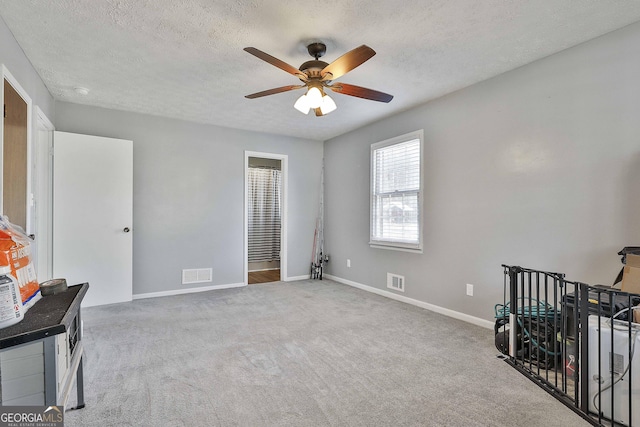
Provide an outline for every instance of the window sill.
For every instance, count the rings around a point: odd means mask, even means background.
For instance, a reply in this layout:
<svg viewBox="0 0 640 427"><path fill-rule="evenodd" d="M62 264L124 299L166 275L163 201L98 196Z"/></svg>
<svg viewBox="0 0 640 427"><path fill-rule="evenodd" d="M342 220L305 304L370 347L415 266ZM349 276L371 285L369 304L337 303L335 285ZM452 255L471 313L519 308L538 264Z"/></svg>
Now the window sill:
<svg viewBox="0 0 640 427"><path fill-rule="evenodd" d="M421 254L424 252L422 248L400 246L396 244L390 243L373 242L369 242L370 247L377 249L382 249L406 252Z"/></svg>

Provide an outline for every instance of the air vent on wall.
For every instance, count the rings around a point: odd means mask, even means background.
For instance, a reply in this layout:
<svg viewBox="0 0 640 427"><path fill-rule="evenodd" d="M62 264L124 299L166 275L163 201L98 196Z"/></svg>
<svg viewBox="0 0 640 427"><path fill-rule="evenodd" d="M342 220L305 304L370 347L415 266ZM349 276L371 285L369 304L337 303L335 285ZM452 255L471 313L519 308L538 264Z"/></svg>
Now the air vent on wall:
<svg viewBox="0 0 640 427"><path fill-rule="evenodd" d="M204 268L202 269L182 269L182 284L188 284L208 282L212 282L212 268Z"/></svg>
<svg viewBox="0 0 640 427"><path fill-rule="evenodd" d="M387 273L387 288L388 288L402 292L404 292L404 283L405 279L404 276L402 276L395 274L391 273Z"/></svg>

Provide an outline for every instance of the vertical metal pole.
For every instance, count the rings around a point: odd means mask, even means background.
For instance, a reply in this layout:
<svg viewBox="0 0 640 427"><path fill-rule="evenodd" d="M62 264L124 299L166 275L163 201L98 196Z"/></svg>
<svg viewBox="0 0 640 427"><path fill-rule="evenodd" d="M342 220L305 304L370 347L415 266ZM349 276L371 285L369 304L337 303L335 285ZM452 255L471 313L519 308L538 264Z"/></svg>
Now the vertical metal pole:
<svg viewBox="0 0 640 427"><path fill-rule="evenodd" d="M76 377L77 407L76 405L75 409L80 409L85 407L84 396L83 372L83 357L81 357L79 363L77 370Z"/></svg>
<svg viewBox="0 0 640 427"><path fill-rule="evenodd" d="M610 310L610 343L609 354L614 356L615 352L614 344L615 334L615 318L614 320L615 312L615 302L617 299L617 294L614 295L614 300L611 305ZM616 398L615 394L617 387L614 385L609 388L611 397L610 404L611 412L610 419L615 420L617 415L615 406ZM610 376L609 380L611 384L615 384L615 370L613 365L613 361L610 361L609 372Z"/></svg>
<svg viewBox="0 0 640 427"><path fill-rule="evenodd" d="M517 292L518 294L517 285L517 272L515 267L509 267L510 295L509 308L510 306L509 319L510 326L509 333L509 354L512 358L516 358L517 348L517 321L516 316L518 307L517 306Z"/></svg>
<svg viewBox="0 0 640 427"><path fill-rule="evenodd" d="M576 330L575 339L575 345L576 353L580 355L576 365L579 370L579 382L576 384L580 391L580 408L584 413L588 413L589 409L589 395L588 391L589 377L589 336L588 332L589 304L589 290L587 285L583 283L576 283L580 290L580 306L579 317L580 325L579 334Z"/></svg>
<svg viewBox="0 0 640 427"><path fill-rule="evenodd" d="M516 317L519 322L518 326L522 328L520 335L520 347L522 351L521 360L523 367L525 364L529 358L529 369L531 369L531 355L530 348L531 340L527 338L528 328L526 321L527 312L529 305L525 300L528 295L524 285L527 283L525 271L521 268L518 272L519 281L519 298L522 299L522 306L516 314Z"/></svg>
<svg viewBox="0 0 640 427"><path fill-rule="evenodd" d="M633 404L632 393L634 384L633 383L633 344L632 339L635 339L635 336L632 337L632 322L635 320L634 317L633 305L632 304L631 295L627 295L627 301L629 309L628 315L628 336L627 340L628 346L628 359L629 363L628 367L629 369L627 374L628 382L628 417L630 425L633 425L633 410L632 408Z"/></svg>
<svg viewBox="0 0 640 427"><path fill-rule="evenodd" d="M548 305L548 274L544 273L544 292L545 312L545 318L544 316L545 323L545 336L549 336L548 325L549 327L549 313L546 312L546 309ZM556 306L554 301L553 308L554 306L553 314L554 322L552 326L552 333L554 334L552 340L550 344L552 348L551 350L553 354L554 362L557 360L557 343L555 333L556 328L555 321L555 315L556 311L555 308ZM549 379L549 372L548 368L545 372L545 379L548 383ZM557 363L553 363L554 368L557 372ZM549 346L546 347L549 348Z"/></svg>
<svg viewBox="0 0 640 427"><path fill-rule="evenodd" d="M523 329L528 331L530 335L528 342L528 349L529 369L532 369L533 365L533 343L534 337L532 317L532 291L531 272L530 270L526 276L523 271L522 275L523 279L522 278L523 284L526 280L527 284L527 298L528 302L527 306L528 308L527 319L524 318L525 314L524 303L523 301ZM523 289L522 295L525 296L525 292ZM523 340L524 338L524 332L523 334Z"/></svg>
<svg viewBox="0 0 640 427"><path fill-rule="evenodd" d="M509 267L503 264L503 296L501 309L497 309L495 313L496 320L494 324L494 333L496 337L503 326L504 328L502 336L501 351L504 355L509 355L509 347L508 343L509 337L506 331L508 330L509 314L506 309L509 305L508 294L510 285L509 280Z"/></svg>
<svg viewBox="0 0 640 427"><path fill-rule="evenodd" d="M588 321L588 309L589 300L588 296L583 298L581 292L583 287L587 287L577 282L578 283L573 283L573 289L574 309L572 315L572 328L568 328L567 335L571 335L574 339L574 342L575 372L573 380L574 386L574 390L573 397L575 406L578 407L581 398L579 386L580 382L579 376L580 374L580 325L581 313ZM583 311L580 304L586 300L587 311ZM586 334L589 330L583 330ZM587 289L587 296L588 294L588 287ZM584 383L586 388L586 383Z"/></svg>
<svg viewBox="0 0 640 427"><path fill-rule="evenodd" d="M541 308L540 293L539 280L539 276L540 272L536 270L535 275L535 294L535 298L530 298L530 302L535 299L536 304L535 311L532 310L532 315L535 315L535 325L536 332L532 334L536 337L537 345L535 346L536 350L537 366L537 375L540 375L541 355L541 345L546 347L542 347L544 355L544 350L547 346L546 339L544 341L541 336L541 330L540 317L542 313ZM545 364L544 366L546 369L548 361L545 356ZM530 273L529 279L531 282L532 278ZM531 329L534 329L532 324ZM533 323L533 317L532 320Z"/></svg>
<svg viewBox="0 0 640 427"><path fill-rule="evenodd" d="M602 420L602 380L602 365L603 361L602 354L603 349L602 346L602 310L600 305L598 309L597 328L597 334L598 348L597 352L598 374L598 389L597 394L598 398L598 402L597 406L598 410L598 421L601 422ZM608 300L610 305L613 303L612 294L608 292Z"/></svg>
<svg viewBox="0 0 640 427"><path fill-rule="evenodd" d="M76 409L80 409L85 407L84 396L83 368L83 361L84 357L82 356L80 359L76 375L76 381L77 403ZM81 313L81 309L79 306L76 318L76 332L77 336L76 349L81 344L82 338L82 326Z"/></svg>
<svg viewBox="0 0 640 427"><path fill-rule="evenodd" d="M564 314L566 309L566 302L561 297L561 314L560 319L558 319L557 310L554 313L554 326L557 330L558 326L557 325L559 320L561 324L560 326L562 329L561 337L564 332L563 324L564 325L563 319L565 318ZM553 295L554 293L553 302L554 300L553 306L556 307L558 306L558 289L559 285L557 275L553 275ZM554 384L557 388L558 384L558 371L556 368L555 373ZM562 351L562 355L566 355L566 350L563 343ZM562 292L562 289L559 290ZM563 392L565 391L563 388ZM564 367L564 361L563 364Z"/></svg>

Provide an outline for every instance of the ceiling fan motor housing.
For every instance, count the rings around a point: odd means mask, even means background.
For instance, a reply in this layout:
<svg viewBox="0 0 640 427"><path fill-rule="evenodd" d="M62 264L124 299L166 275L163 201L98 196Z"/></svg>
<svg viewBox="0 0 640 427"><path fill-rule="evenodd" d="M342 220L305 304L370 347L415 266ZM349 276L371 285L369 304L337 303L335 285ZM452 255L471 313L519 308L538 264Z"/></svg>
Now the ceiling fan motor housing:
<svg viewBox="0 0 640 427"><path fill-rule="evenodd" d="M321 78L320 72L329 64L321 60L317 59L321 57L326 53L326 45L321 42L314 42L307 46L308 53L315 58L315 60L311 60L304 63L300 66L299 70L306 74L308 78L314 79L315 78Z"/></svg>
<svg viewBox="0 0 640 427"><path fill-rule="evenodd" d="M321 77L320 72L328 65L326 62L318 60L311 60L304 63L300 66L299 70L306 74L310 78Z"/></svg>

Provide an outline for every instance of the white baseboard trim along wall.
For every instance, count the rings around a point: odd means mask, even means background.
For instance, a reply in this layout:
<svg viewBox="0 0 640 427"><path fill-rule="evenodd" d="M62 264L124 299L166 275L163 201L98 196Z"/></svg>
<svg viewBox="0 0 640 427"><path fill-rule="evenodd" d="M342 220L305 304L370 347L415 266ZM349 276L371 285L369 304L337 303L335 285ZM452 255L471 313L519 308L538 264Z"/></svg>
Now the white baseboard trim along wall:
<svg viewBox="0 0 640 427"><path fill-rule="evenodd" d="M288 277L285 281L289 282L290 281L308 280L310 279L310 275L304 275L300 276Z"/></svg>
<svg viewBox="0 0 640 427"><path fill-rule="evenodd" d="M493 329L494 323L490 321L438 306L391 292L342 278L327 274L323 276L331 280L369 292L395 300L406 303L454 318L486 328Z"/></svg>
<svg viewBox="0 0 640 427"><path fill-rule="evenodd" d="M157 292L138 294L133 294L133 300L158 297L171 296L183 294L202 292L206 291L224 289L240 287L247 286L243 283L236 283L232 284L228 284L216 285L200 287L183 289L179 289L167 291Z"/></svg>
<svg viewBox="0 0 640 427"><path fill-rule="evenodd" d="M178 289L167 291L156 292L139 294L135 294L132 296L133 300L150 298L179 295L183 294L203 292L212 290L216 290L240 287L247 286L243 283L234 283L230 284L226 284L183 289ZM300 276L290 277L285 280L288 282L293 281L306 280L310 279L310 275L304 275Z"/></svg>

